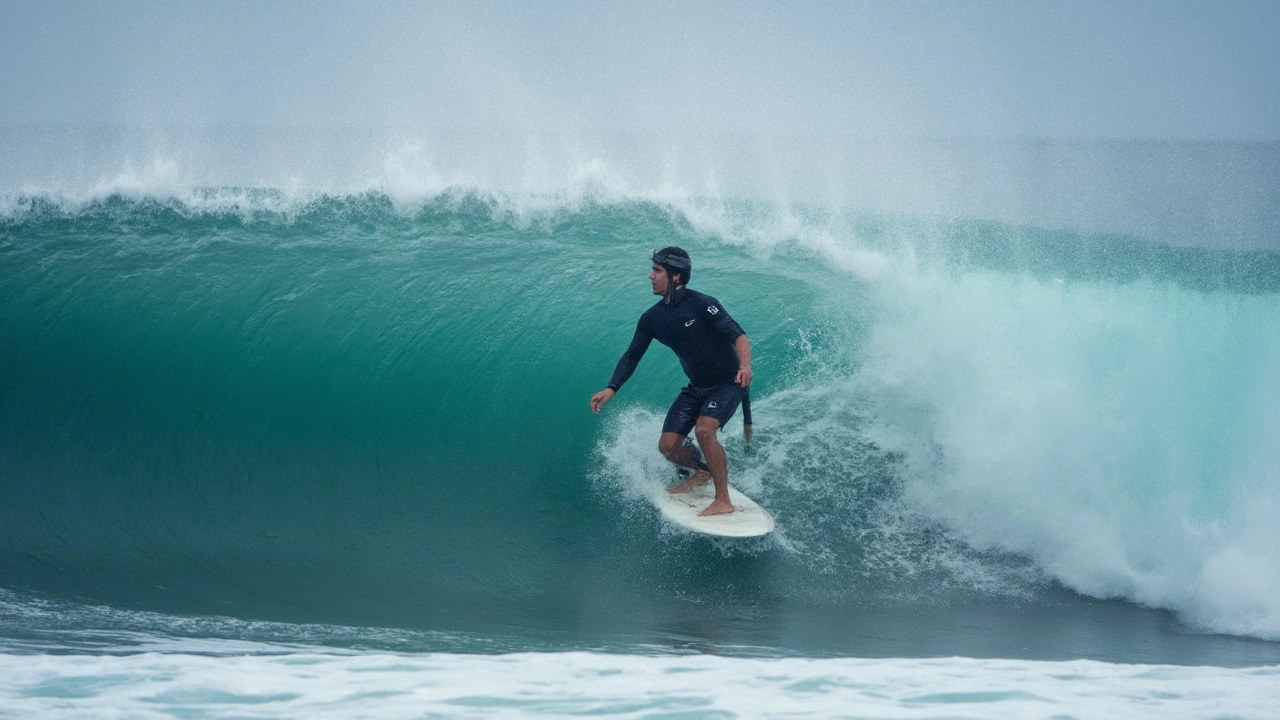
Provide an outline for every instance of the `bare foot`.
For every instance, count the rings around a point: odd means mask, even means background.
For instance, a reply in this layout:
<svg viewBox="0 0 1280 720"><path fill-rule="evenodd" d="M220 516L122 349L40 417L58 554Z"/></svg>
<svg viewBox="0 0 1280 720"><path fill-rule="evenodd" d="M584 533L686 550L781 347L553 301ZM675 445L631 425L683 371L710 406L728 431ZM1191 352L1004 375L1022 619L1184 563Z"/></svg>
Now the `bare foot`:
<svg viewBox="0 0 1280 720"><path fill-rule="evenodd" d="M691 491L695 488L705 484L713 478L707 470L698 470L684 482L678 485L668 488L668 492L674 494L687 493Z"/></svg>
<svg viewBox="0 0 1280 720"><path fill-rule="evenodd" d="M698 516L707 516L731 513L735 511L734 507L728 499L716 499L705 509L698 513Z"/></svg>

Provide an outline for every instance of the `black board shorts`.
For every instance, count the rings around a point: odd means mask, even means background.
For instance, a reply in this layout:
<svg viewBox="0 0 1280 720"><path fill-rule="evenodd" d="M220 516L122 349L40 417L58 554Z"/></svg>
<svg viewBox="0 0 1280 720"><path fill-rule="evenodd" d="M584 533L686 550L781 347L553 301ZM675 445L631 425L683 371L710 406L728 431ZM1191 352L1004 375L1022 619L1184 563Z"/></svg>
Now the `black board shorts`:
<svg viewBox="0 0 1280 720"><path fill-rule="evenodd" d="M716 418L722 427L732 418L748 389L732 381L704 388L690 384L685 386L670 407L663 425L663 433L670 432L685 436L695 427L698 417L703 415Z"/></svg>

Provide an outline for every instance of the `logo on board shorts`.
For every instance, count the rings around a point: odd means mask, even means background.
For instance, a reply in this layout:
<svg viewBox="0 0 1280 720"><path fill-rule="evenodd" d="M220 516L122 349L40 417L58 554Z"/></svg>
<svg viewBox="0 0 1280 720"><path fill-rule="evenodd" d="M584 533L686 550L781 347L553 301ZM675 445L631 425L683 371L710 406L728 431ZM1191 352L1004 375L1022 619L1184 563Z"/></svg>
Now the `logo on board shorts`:
<svg viewBox="0 0 1280 720"><path fill-rule="evenodd" d="M713 409L717 407L717 403L715 401L711 401L707 404L709 409Z"/></svg>
<svg viewBox="0 0 1280 720"><path fill-rule="evenodd" d="M719 310L718 306L713 305L708 307L707 309L710 314L714 315L718 314Z"/></svg>
<svg viewBox="0 0 1280 720"><path fill-rule="evenodd" d="M695 319L691 319L684 324L685 327L688 327L692 325L696 321L696 317Z"/></svg>

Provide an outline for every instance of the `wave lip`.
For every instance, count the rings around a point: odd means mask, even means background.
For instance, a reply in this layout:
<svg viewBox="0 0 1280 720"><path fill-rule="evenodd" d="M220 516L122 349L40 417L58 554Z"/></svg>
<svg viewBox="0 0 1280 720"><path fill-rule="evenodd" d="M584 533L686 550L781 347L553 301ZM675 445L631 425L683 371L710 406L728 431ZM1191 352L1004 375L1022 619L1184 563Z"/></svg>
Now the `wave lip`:
<svg viewBox="0 0 1280 720"><path fill-rule="evenodd" d="M37 194L92 200L115 194L136 198L180 196L192 187L276 187L291 196L350 195L379 191L406 208L456 189L509 198L633 198L685 207L696 198L819 207L831 212L992 222L1084 234L1111 234L1180 246L1280 251L1280 143L1044 140L949 138L871 138L834 134L810 136L719 133L548 133L471 129L448 132L409 128L335 129L238 128L38 127L0 128L0 198Z"/></svg>

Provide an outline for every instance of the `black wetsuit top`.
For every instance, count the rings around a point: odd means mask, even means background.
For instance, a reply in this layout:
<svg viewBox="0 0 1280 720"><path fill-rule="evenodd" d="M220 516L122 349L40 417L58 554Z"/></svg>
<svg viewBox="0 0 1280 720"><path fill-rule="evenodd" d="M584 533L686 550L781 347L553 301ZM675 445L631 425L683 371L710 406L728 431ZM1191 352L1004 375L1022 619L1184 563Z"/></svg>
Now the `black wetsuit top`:
<svg viewBox="0 0 1280 720"><path fill-rule="evenodd" d="M653 339L671 348L679 359L685 373L695 387L708 387L735 380L741 365L733 342L745 332L729 315L714 297L688 289L677 290L670 307L663 298L642 314L630 345L618 362L608 387L616 391L631 376Z"/></svg>

